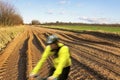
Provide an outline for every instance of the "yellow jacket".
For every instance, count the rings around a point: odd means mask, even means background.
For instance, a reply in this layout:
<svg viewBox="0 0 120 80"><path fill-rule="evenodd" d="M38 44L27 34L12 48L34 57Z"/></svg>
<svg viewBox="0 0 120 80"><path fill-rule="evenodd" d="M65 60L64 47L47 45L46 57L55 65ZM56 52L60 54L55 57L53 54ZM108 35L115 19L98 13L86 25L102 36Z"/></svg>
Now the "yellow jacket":
<svg viewBox="0 0 120 80"><path fill-rule="evenodd" d="M63 68L70 66L72 64L70 56L69 48L63 44L62 43L58 43L58 46L61 47L58 53L58 57L53 59L53 62L54 66L56 69L53 74L52 76L57 77L62 73ZM54 52L51 52L51 48L49 44L45 49L45 50L40 60L32 71L31 74L37 74L41 68L43 64L46 60L48 57L48 56L53 55L54 55Z"/></svg>

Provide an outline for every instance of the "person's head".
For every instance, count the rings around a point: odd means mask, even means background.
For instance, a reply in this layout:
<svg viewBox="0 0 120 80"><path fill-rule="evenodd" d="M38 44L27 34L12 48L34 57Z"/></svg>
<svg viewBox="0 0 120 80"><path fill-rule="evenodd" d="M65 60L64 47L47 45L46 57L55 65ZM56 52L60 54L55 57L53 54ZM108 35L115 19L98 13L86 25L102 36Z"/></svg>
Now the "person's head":
<svg viewBox="0 0 120 80"><path fill-rule="evenodd" d="M59 38L55 35L50 35L49 37L48 35L47 42L46 40L47 44L49 44L52 50L59 48L58 47L58 42Z"/></svg>

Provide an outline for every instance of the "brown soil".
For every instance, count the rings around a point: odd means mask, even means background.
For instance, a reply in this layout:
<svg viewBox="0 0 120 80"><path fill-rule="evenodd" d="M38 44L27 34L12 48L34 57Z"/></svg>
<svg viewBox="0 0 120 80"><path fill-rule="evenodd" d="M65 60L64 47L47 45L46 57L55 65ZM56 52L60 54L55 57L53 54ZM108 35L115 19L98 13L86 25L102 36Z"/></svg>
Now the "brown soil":
<svg viewBox="0 0 120 80"><path fill-rule="evenodd" d="M29 74L40 58L45 47L46 46L45 41L47 36L51 34L55 34L60 38L60 42L62 42L70 47L70 52L71 50L73 64L71 68L71 71L69 75L69 80L120 80L120 36L117 36L115 35L92 32L83 32L77 33L79 32L64 31L60 30L43 28L33 27L29 26L20 36L18 36L10 43L8 45L0 54L0 80L34 80L29 78L28 79ZM49 69L52 63L51 62L52 58L50 57L43 66L40 72L40 74L42 77L46 77L48 74Z"/></svg>

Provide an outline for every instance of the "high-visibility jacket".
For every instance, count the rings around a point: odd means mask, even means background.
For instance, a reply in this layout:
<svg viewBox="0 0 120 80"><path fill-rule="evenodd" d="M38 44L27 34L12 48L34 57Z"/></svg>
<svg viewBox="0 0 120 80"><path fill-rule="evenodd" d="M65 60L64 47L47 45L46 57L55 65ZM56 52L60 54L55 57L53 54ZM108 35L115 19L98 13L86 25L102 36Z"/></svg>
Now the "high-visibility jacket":
<svg viewBox="0 0 120 80"><path fill-rule="evenodd" d="M70 66L72 64L70 56L70 52L68 46L63 45L65 44L59 43L58 42L58 46L61 47L58 52L58 57L57 57L53 59L53 64L55 65L53 65L56 69L53 74L52 76L57 77L62 73L63 68ZM41 58L35 67L32 71L31 74L37 74L41 68L43 64L46 60L48 57L48 56L56 54L54 53L56 52L52 52L51 49L50 45L49 45L45 48L45 52L44 50L43 54Z"/></svg>

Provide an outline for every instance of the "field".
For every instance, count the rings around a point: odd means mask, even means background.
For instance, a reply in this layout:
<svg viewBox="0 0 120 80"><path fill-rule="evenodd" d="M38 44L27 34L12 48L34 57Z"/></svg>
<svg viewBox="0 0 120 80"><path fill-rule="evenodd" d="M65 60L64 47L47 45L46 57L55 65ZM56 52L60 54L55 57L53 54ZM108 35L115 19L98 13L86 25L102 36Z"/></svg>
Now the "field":
<svg viewBox="0 0 120 80"><path fill-rule="evenodd" d="M90 25L89 26L85 25L80 26L76 25L72 26L74 25L60 25L54 26L56 25L52 25L50 26L45 26L43 27L53 28L60 29L64 29L76 31L81 31L79 32L84 31L91 31L104 32L111 33L120 34L120 27L116 27L112 26L111 27L107 26L96 26L92 25L94 26Z"/></svg>
<svg viewBox="0 0 120 80"><path fill-rule="evenodd" d="M30 26L26 26L26 30L25 28L23 32L14 38L7 46L4 50L0 52L0 80L31 80L33 79L28 79L29 74L40 58L44 49L46 45L45 43L46 37L47 36L51 34L55 34L60 38L60 42L64 43L65 44L70 47L71 56L73 64L71 68L71 71L69 75L69 79L67 80L120 80L120 36L119 34L120 28L116 29L112 29L111 28L109 33L109 30L108 33L103 33L107 31L100 32L97 30L99 32L89 31L82 31L78 32L66 30L60 30L47 28L41 27ZM49 57L49 58L43 66L43 67L40 72L40 74L43 78L44 77L48 75L48 71L51 65L52 57ZM113 33L117 33L118 34L112 34ZM71 26L70 30L72 28ZM111 33L111 29L112 33Z"/></svg>

